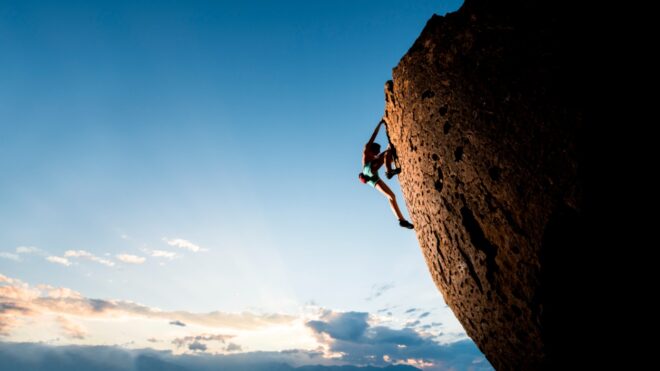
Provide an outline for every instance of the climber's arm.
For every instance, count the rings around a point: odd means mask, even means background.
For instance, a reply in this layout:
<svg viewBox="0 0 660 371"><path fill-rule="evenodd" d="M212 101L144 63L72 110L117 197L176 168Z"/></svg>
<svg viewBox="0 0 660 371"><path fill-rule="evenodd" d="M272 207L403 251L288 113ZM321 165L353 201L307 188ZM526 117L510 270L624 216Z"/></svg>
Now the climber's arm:
<svg viewBox="0 0 660 371"><path fill-rule="evenodd" d="M369 141L366 146L367 146L375 141L381 125L385 123L386 122L382 119L381 119L374 131Z"/></svg>

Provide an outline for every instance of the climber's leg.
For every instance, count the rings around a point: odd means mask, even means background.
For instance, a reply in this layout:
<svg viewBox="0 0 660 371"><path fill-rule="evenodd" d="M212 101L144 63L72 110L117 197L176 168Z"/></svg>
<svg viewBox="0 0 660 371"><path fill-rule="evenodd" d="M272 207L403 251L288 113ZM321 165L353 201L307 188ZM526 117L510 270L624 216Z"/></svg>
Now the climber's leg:
<svg viewBox="0 0 660 371"><path fill-rule="evenodd" d="M385 173L387 178L390 179L395 175L400 173L401 169L396 168L394 169L393 170L392 165L394 161L394 151L390 148L389 148L384 152L385 156L384 155L385 159L384 158L386 168L386 172Z"/></svg>
<svg viewBox="0 0 660 371"><path fill-rule="evenodd" d="M398 206L395 195L390 188L386 185L384 181L380 180L376 185L375 189L377 189L387 197L391 208L398 220L405 220Z"/></svg>
<svg viewBox="0 0 660 371"><path fill-rule="evenodd" d="M387 172L391 172L392 170L393 154L391 150L389 149L387 149L384 153L384 160Z"/></svg>

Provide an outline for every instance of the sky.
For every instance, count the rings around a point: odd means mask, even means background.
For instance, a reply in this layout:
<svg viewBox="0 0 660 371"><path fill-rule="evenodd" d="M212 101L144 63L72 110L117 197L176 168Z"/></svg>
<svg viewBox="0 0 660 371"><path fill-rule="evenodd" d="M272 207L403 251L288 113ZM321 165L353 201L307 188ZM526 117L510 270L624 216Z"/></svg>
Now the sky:
<svg viewBox="0 0 660 371"><path fill-rule="evenodd" d="M458 9L460 1L95 1L0 1L0 206L0 348L20 342L65 346L111 346L127 350L147 348L179 355L219 355L296 350L321 354L308 364L408 364L430 370L450 367L437 357L449 348L468 354L478 367L489 367L442 299L429 274L413 232L399 227L383 196L358 182L362 148L384 111L383 85L431 16ZM386 338L385 333L403 337L426 350L412 351L413 346L374 348L371 355L357 351ZM396 181L390 182L401 204L405 204ZM334 330L350 323L351 337Z"/></svg>

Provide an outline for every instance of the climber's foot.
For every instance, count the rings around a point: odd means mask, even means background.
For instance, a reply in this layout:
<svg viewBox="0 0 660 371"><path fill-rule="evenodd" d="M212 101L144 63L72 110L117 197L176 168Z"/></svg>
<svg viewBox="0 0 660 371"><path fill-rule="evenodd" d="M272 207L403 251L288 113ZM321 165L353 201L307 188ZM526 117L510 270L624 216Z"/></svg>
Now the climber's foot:
<svg viewBox="0 0 660 371"><path fill-rule="evenodd" d="M410 229L414 229L414 225L407 221L408 220L402 219L400 220L399 221L399 225L402 227Z"/></svg>
<svg viewBox="0 0 660 371"><path fill-rule="evenodd" d="M398 168L397 169L393 169L388 171L386 171L386 176L389 180L390 179L394 176L400 173L402 169Z"/></svg>

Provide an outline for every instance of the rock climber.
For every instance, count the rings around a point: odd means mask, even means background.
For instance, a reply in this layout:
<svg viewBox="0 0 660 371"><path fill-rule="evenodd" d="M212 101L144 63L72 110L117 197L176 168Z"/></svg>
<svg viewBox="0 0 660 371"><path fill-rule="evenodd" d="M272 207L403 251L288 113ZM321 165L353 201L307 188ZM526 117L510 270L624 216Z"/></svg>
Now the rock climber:
<svg viewBox="0 0 660 371"><path fill-rule="evenodd" d="M394 194L384 181L379 177L378 172L379 169L384 163L386 168L385 176L389 179L401 172L400 168L393 169L392 165L395 153L393 148L389 145L385 151L380 152L381 146L375 140L382 124L386 124L385 120L381 119L371 137L368 143L364 147L362 159L362 172L358 175L361 181L375 188L387 197L389 201L391 209L399 220L399 225L404 228L413 229L415 226L405 219L399 208Z"/></svg>

